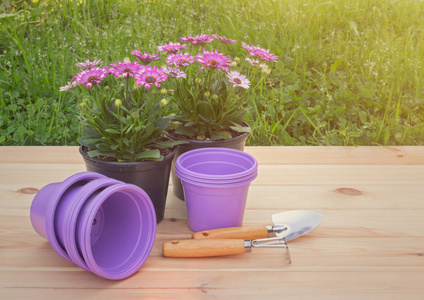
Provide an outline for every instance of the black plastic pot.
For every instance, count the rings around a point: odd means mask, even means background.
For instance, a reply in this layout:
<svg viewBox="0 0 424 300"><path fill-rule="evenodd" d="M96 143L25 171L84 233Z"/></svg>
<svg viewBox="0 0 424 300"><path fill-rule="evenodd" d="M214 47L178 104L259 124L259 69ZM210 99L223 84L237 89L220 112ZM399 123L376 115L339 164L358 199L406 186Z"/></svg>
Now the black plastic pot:
<svg viewBox="0 0 424 300"><path fill-rule="evenodd" d="M249 133L244 133L241 135L234 137L230 139L213 141L202 141L182 138L175 136L169 132L165 132L165 135L169 138L173 140L180 141L184 141L188 143L182 144L177 146L176 152L172 161L171 176L173 188L174 193L179 199L184 200L184 194L182 184L180 179L176 176L175 171L175 164L178 157L182 154L188 151L201 148L213 147L224 148L229 148L244 151L245 143ZM249 125L245 124L246 128Z"/></svg>
<svg viewBox="0 0 424 300"><path fill-rule="evenodd" d="M175 150L161 161L126 162L114 162L104 161L90 157L83 151L81 146L79 150L85 162L87 171L93 171L118 180L136 185L143 189L149 196L156 211L157 224L163 220L166 203L171 165L174 156L177 150Z"/></svg>

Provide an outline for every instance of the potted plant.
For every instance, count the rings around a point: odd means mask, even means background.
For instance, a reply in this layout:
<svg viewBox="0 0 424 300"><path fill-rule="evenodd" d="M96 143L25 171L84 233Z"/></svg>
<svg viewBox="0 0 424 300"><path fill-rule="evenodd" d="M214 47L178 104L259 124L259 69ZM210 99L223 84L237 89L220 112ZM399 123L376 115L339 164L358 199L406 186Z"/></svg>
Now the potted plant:
<svg viewBox="0 0 424 300"><path fill-rule="evenodd" d="M265 77L272 71L266 63L277 61L277 56L271 53L269 49L248 45L243 42L240 43L250 57L241 62L239 58L230 59L228 55L224 54L224 50L233 50L230 45L238 42L218 35L199 35L194 37L184 37L180 39L181 43L169 43L158 47L159 51L167 53L166 61L168 66L164 70L172 78L166 82L167 92L171 92L171 97L176 107L176 113L172 116L173 128L165 134L173 140L187 142L186 144L178 146L173 162L171 175L174 192L180 199L184 199L181 182L175 174L175 161L182 153L194 149L209 147L222 147L243 150L250 128L244 121L245 116L248 111L247 101L250 95L263 85ZM211 44L214 40L219 42L216 46Z"/></svg>
<svg viewBox="0 0 424 300"><path fill-rule="evenodd" d="M161 59L158 55L143 54L138 50L131 52L138 60L131 62L129 58L106 66L100 66L102 60L88 61L76 65L82 68L68 85L61 87L59 91L72 91L79 100L79 105L81 112L79 117L83 130L83 136L78 139L80 145L80 152L83 157L88 171L94 171L125 182L135 184L144 189L151 199L155 208L158 223L163 219L168 187L171 164L175 152L174 147L182 141L173 141L164 136L164 132L170 124L168 100L163 97L160 90L160 85L167 80L167 75L158 67L148 65L153 61Z"/></svg>

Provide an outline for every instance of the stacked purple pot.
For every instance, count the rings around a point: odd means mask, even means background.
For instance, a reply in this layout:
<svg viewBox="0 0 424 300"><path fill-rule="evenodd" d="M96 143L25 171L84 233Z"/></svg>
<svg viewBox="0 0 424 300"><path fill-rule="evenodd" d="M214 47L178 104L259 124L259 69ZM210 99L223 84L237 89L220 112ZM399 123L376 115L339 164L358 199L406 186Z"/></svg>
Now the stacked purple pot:
<svg viewBox="0 0 424 300"><path fill-rule="evenodd" d="M181 179L183 187L187 210L188 223L191 229L195 231L200 231L219 228L241 226L242 224L248 191L250 184L257 176L257 172L258 164L254 157L244 152L238 150L223 148L203 148L190 151L183 154L177 159L175 168L177 176Z"/></svg>
<svg viewBox="0 0 424 300"><path fill-rule="evenodd" d="M148 195L140 188L134 185L121 182L93 172L82 172L74 175L59 183L52 183L42 188L36 195L32 203L30 216L32 224L37 233L48 240L55 251L65 259L74 263L85 270L92 272L101 277L116 280L128 277L137 271L142 265L149 255L154 243L156 231L156 220L155 211Z"/></svg>

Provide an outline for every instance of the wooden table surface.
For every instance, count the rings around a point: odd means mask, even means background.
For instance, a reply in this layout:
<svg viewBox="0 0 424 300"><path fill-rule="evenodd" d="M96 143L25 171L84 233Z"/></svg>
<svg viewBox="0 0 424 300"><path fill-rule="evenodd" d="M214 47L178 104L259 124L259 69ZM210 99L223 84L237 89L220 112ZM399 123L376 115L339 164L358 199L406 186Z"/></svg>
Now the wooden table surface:
<svg viewBox="0 0 424 300"><path fill-rule="evenodd" d="M165 220L158 225L156 241L150 256L140 270L132 277L119 281L101 279L63 259L53 251L49 244L33 230L29 216L30 205L35 193L48 183L61 181L73 174L86 169L76 147L0 147L0 299L210 299L248 299L252 298L273 299L424 299L424 147L247 147L246 151L255 156L259 163L259 176L250 186L244 224L269 224L273 213L287 210L304 209L316 211L324 216L322 223L311 233L289 242L293 263L289 265L282 249L253 249L252 253L225 257L192 259L164 258L161 253L161 244L169 240L190 238L191 233L186 220L185 203L174 197L171 186L168 196Z"/></svg>

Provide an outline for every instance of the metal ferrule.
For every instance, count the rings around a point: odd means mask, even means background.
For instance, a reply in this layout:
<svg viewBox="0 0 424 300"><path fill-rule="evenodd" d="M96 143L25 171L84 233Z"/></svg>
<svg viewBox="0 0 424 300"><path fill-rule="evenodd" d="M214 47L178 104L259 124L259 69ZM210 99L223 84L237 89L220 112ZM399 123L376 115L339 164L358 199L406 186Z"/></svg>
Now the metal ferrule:
<svg viewBox="0 0 424 300"><path fill-rule="evenodd" d="M247 253L251 252L252 250L252 242L249 240L245 240L244 243L244 252Z"/></svg>

